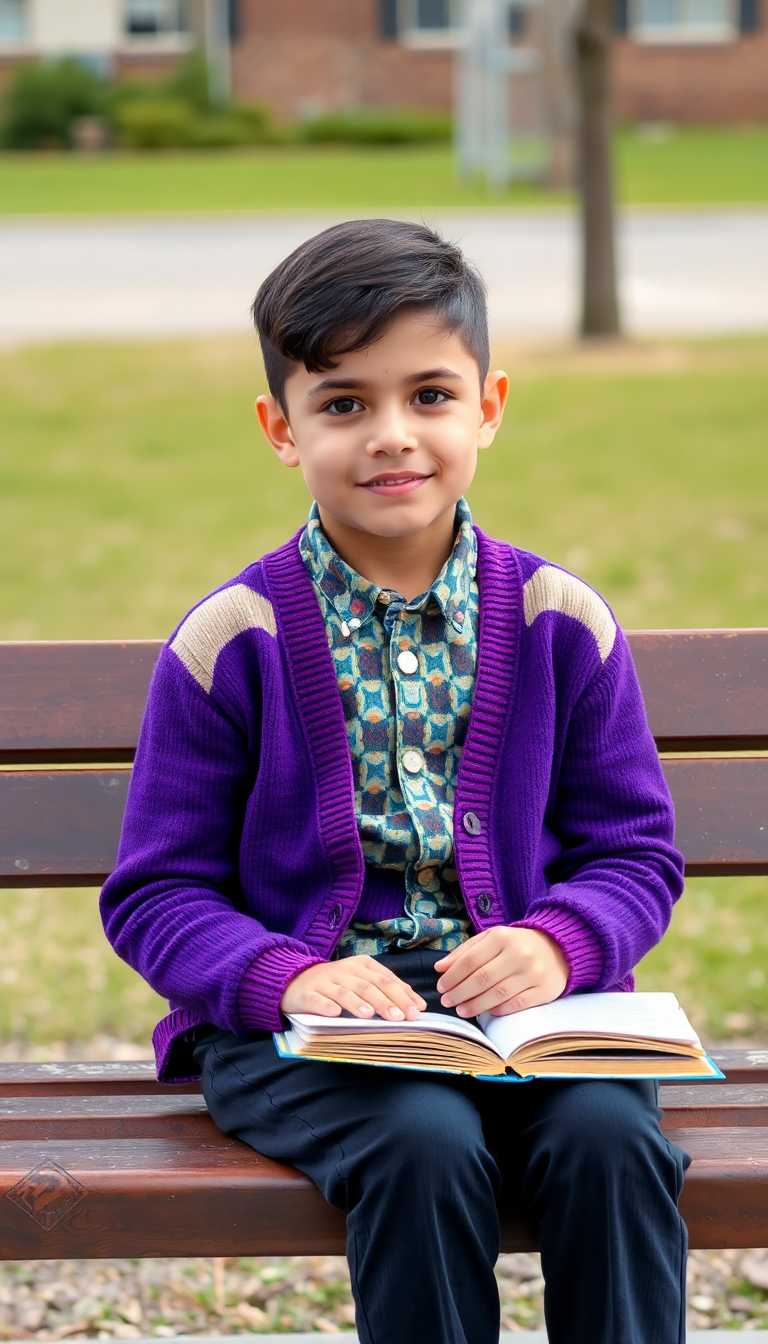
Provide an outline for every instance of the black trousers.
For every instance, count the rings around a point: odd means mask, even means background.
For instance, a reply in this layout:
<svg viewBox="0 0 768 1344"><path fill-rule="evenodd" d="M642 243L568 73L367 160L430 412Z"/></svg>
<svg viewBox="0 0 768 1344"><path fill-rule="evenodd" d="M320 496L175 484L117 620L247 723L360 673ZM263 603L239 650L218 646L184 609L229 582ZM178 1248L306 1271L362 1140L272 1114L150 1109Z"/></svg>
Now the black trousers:
<svg viewBox="0 0 768 1344"><path fill-rule="evenodd" d="M269 1035L258 1032L246 1038L213 1029L196 1046L206 1101L218 1126L266 1155L302 1170L347 1218L347 1251L361 1344L498 1344L499 1300L493 1270L499 1251L499 1212L526 1205L540 1225L546 1321L550 1344L680 1344L684 1340L685 1228L676 1207L688 1158L660 1133L654 1083L634 1081L495 1083L444 1075L279 1058ZM439 952L397 953L397 971L439 1011L434 964Z"/></svg>

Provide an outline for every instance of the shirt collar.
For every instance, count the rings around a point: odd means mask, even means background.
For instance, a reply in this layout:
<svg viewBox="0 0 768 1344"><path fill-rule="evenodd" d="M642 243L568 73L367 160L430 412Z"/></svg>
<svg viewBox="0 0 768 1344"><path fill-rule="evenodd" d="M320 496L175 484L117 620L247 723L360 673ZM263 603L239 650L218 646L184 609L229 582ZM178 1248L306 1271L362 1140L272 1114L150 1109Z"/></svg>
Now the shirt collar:
<svg viewBox="0 0 768 1344"><path fill-rule="evenodd" d="M369 619L383 590L353 570L335 551L322 529L317 502L312 505L306 527L301 535L299 543L301 555L314 583L331 603L341 622L349 627L350 631L358 629ZM459 632L465 624L466 609L477 566L477 541L468 504L463 498L458 501L456 515L458 530L451 554L429 590L405 603L400 594L392 593L390 606L416 610L426 607L430 598L435 600L446 618Z"/></svg>

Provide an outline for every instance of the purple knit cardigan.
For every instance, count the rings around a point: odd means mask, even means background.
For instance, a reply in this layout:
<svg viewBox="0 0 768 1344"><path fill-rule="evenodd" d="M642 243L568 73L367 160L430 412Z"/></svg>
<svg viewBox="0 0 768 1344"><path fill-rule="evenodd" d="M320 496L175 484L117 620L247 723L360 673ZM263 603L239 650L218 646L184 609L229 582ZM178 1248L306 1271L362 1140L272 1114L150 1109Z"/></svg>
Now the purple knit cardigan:
<svg viewBox="0 0 768 1344"><path fill-rule="evenodd" d="M237 1032L280 1029L279 1001L288 981L303 968L328 958L359 906L376 905L375 871L365 868L356 824L351 761L336 678L316 595L298 551L298 535L192 609L160 656L152 682L128 799L116 869L103 888L100 909L111 944L171 1005L153 1034L160 1078L178 1082L197 1075L192 1052L196 1032L207 1022ZM673 815L627 644L603 601L580 579L478 531L478 579L481 599L477 679L455 796L455 853L465 902L475 929L514 922L546 930L560 942L571 968L568 989L632 989L632 967L663 935L682 885L682 858L673 845Z"/></svg>

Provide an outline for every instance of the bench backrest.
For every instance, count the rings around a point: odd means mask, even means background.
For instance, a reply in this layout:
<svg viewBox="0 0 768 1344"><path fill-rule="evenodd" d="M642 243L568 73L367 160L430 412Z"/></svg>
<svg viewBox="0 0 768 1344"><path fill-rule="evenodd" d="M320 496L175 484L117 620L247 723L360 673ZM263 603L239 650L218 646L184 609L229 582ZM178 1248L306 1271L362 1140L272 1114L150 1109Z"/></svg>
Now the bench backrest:
<svg viewBox="0 0 768 1344"><path fill-rule="evenodd" d="M159 641L0 643L0 887L100 886L114 865L129 776L151 673L161 646ZM768 629L632 632L628 634L645 698L649 721L661 753L664 767L676 805L677 837L689 875L768 874L768 646Z"/></svg>

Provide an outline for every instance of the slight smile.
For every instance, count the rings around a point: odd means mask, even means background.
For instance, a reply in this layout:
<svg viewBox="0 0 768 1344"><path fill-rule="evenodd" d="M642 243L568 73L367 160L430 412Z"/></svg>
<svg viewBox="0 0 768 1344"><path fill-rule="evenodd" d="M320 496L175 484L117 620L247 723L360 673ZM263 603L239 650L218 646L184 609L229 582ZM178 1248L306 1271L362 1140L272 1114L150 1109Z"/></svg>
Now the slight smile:
<svg viewBox="0 0 768 1344"><path fill-rule="evenodd" d="M431 474L421 474L410 472L382 474L368 481L359 483L362 488L384 496L397 496L411 493L426 481L431 479Z"/></svg>

